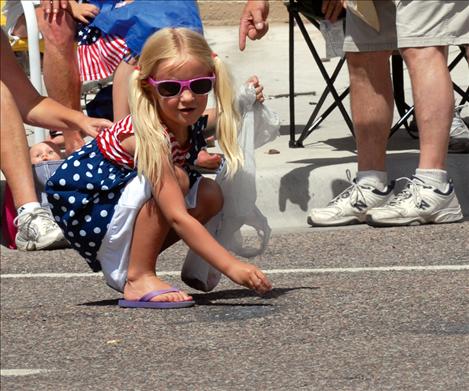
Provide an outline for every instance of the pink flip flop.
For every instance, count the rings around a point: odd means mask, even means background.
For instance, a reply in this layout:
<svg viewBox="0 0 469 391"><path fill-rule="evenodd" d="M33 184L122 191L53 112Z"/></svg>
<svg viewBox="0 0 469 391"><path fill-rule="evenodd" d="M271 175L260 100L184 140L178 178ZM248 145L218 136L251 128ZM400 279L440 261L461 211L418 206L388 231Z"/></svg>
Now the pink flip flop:
<svg viewBox="0 0 469 391"><path fill-rule="evenodd" d="M117 302L119 306L125 308L140 308L163 309L171 309L191 307L195 304L195 301L191 300L173 302L151 301L151 299L157 296L168 293L175 292L180 292L180 290L176 288L169 288L171 289L158 290L152 291L146 294L138 300L129 300L121 299Z"/></svg>

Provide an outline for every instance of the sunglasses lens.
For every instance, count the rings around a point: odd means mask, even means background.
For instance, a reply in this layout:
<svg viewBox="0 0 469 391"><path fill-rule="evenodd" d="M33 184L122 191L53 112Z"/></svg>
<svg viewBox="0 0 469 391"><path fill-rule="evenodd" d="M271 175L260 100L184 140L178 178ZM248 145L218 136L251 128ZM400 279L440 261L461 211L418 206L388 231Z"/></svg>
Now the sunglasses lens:
<svg viewBox="0 0 469 391"><path fill-rule="evenodd" d="M158 91L161 96L166 97L176 96L179 93L180 89L180 84L177 82L176 82L169 81L158 84Z"/></svg>
<svg viewBox="0 0 469 391"><path fill-rule="evenodd" d="M209 93L212 88L212 82L211 80L207 78L202 78L204 79L200 79L192 81L190 85L191 90L196 94L205 94Z"/></svg>

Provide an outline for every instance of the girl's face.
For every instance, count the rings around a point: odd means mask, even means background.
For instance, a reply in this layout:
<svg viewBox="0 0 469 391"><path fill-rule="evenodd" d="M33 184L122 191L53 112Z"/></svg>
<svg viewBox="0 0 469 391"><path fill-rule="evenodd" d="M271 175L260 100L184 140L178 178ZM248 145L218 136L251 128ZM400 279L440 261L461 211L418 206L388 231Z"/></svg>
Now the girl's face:
<svg viewBox="0 0 469 391"><path fill-rule="evenodd" d="M184 87L178 96L170 97L162 97L155 91L153 92L157 100L159 109L159 114L162 121L172 133L187 132L187 127L193 125L200 117L206 108L208 95L199 95L192 92L190 88ZM212 76L211 72L206 66L196 59L192 58L181 66L175 67L175 63L169 60L162 62L156 71L152 76L156 81L167 80L189 80L201 77Z"/></svg>

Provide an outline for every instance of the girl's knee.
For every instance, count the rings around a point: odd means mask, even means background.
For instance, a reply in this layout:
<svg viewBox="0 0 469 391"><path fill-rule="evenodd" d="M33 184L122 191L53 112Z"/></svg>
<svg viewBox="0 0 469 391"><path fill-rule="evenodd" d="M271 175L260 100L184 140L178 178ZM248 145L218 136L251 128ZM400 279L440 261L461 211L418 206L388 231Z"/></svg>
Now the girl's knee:
<svg viewBox="0 0 469 391"><path fill-rule="evenodd" d="M215 216L223 207L223 203L224 201L222 192L220 186L214 181L208 178L203 178L199 186L197 197L197 204L203 209L205 213L211 217Z"/></svg>

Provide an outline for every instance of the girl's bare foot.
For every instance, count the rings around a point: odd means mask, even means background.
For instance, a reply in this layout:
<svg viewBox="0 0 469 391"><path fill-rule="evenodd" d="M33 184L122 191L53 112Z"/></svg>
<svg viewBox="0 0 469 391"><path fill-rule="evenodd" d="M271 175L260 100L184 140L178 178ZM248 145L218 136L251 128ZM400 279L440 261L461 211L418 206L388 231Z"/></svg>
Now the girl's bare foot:
<svg viewBox="0 0 469 391"><path fill-rule="evenodd" d="M145 275L133 280L128 279L124 289L124 298L127 300L138 300L151 291L168 289L172 288L172 286L161 280L155 275ZM180 292L172 292L156 296L150 301L167 302L175 302L192 300L191 296L181 290Z"/></svg>

